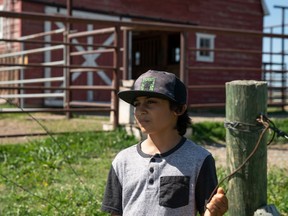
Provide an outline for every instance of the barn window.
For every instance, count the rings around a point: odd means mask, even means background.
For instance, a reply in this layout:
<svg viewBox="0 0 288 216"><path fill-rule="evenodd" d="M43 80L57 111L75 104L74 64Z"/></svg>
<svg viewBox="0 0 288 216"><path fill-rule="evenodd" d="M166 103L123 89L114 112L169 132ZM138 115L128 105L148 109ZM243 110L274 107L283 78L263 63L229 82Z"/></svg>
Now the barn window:
<svg viewBox="0 0 288 216"><path fill-rule="evenodd" d="M178 47L177 46L174 50L174 61L176 62L180 62L180 48Z"/></svg>
<svg viewBox="0 0 288 216"><path fill-rule="evenodd" d="M3 29L4 31L3 24L3 17L0 17L0 38L3 38ZM0 11L3 11L4 7L3 9L3 5L0 5Z"/></svg>
<svg viewBox="0 0 288 216"><path fill-rule="evenodd" d="M202 50L198 50L196 53L196 60L198 61L209 62L213 62L214 60L214 51L209 51L214 49L214 45L215 35L199 33L196 33L196 48L199 49L204 49Z"/></svg>
<svg viewBox="0 0 288 216"><path fill-rule="evenodd" d="M140 63L141 58L141 54L138 50L137 52L136 50L134 58L135 60L134 65L139 66L141 62Z"/></svg>

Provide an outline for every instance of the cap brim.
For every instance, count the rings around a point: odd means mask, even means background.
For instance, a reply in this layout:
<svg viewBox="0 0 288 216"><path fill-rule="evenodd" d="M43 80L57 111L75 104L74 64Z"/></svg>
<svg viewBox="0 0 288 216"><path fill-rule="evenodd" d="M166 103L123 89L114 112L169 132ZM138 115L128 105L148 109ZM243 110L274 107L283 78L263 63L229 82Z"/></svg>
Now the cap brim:
<svg viewBox="0 0 288 216"><path fill-rule="evenodd" d="M118 93L119 98L132 105L137 97L145 96L148 97L154 97L161 98L174 101L174 99L167 97L167 96L160 93L150 91L132 90L125 90L127 91L122 91Z"/></svg>

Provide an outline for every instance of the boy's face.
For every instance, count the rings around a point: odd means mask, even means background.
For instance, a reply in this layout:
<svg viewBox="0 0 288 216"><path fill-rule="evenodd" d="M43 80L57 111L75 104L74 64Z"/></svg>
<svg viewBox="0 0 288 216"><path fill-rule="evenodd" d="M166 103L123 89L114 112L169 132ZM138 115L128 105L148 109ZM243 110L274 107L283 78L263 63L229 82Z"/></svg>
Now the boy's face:
<svg viewBox="0 0 288 216"><path fill-rule="evenodd" d="M171 132L171 130L175 130L175 127L177 122L178 116L175 112L170 109L170 104L168 100L152 97L137 97L133 104L135 108L134 114L136 121L140 128L143 133L152 134L168 132Z"/></svg>

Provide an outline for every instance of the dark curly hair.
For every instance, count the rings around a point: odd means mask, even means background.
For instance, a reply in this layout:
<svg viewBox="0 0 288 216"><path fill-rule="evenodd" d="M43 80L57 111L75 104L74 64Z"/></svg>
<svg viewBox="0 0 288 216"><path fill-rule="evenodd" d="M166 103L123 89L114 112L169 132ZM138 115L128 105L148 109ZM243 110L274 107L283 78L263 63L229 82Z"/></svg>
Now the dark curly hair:
<svg viewBox="0 0 288 216"><path fill-rule="evenodd" d="M188 114L187 108L183 114L179 116L177 121L176 128L179 134L179 135L183 136L186 133L187 129L191 124L191 120ZM180 112L184 109L182 108L186 105L181 104L178 104L172 101L168 101L170 102L170 109L176 112Z"/></svg>

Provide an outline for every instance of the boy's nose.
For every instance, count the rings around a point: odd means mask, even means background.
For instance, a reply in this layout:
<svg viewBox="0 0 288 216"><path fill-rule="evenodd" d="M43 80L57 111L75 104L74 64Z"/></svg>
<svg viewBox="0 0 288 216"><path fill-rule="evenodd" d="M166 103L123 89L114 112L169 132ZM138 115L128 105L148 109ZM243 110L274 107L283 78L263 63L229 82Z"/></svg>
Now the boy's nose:
<svg viewBox="0 0 288 216"><path fill-rule="evenodd" d="M141 115L145 114L146 112L145 106L143 105L138 105L135 109L135 114L140 116Z"/></svg>

